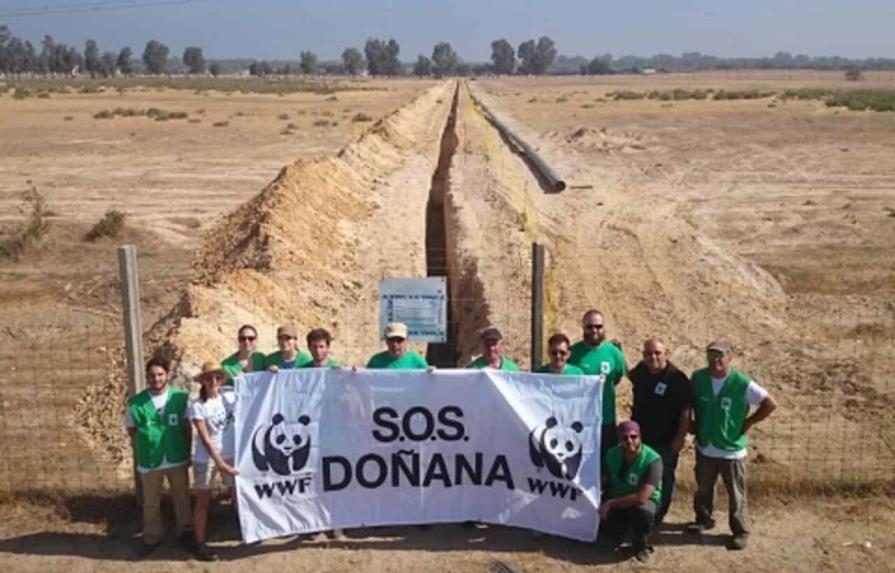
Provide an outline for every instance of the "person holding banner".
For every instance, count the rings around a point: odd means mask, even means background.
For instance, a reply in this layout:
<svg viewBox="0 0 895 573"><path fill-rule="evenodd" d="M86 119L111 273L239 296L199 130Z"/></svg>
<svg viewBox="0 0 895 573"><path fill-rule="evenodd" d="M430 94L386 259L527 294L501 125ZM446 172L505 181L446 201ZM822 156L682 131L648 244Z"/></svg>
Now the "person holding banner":
<svg viewBox="0 0 895 573"><path fill-rule="evenodd" d="M570 340L564 333L555 333L548 340L548 347L549 361L543 365L534 370L535 373L542 373L563 375L578 376L586 375L581 368L568 363L570 352Z"/></svg>
<svg viewBox="0 0 895 573"><path fill-rule="evenodd" d="M312 357L308 354L304 352L299 352L297 348L297 334L294 328L287 326L280 326L277 331L277 339L279 350L267 356L265 363L268 370L275 373L282 369L292 369L300 367L308 362L312 361Z"/></svg>
<svg viewBox="0 0 895 573"><path fill-rule="evenodd" d="M167 479L174 508L179 543L188 551L193 551L195 543L190 527L192 523L188 485L188 466L191 448L191 432L187 414L188 393L169 384L169 365L158 357L148 360L146 367L146 389L130 398L127 402L125 413L125 425L131 438L137 470L141 480L143 517L143 539L137 555L142 558L149 556L160 544L162 537L162 521L160 509L163 482Z"/></svg>
<svg viewBox="0 0 895 573"><path fill-rule="evenodd" d="M408 329L405 323L392 322L387 324L384 338L388 349L376 354L369 359L366 367L372 369L424 370L432 370L424 357L408 349Z"/></svg>
<svg viewBox="0 0 895 573"><path fill-rule="evenodd" d="M697 447L695 473L697 488L694 498L695 523L688 529L693 533L700 533L714 527L713 513L715 484L720 474L729 499L729 525L733 535L727 547L732 550L745 549L750 531L747 512L746 481L746 461L749 429L767 417L777 408L777 403L767 391L748 376L732 366L732 349L728 340L715 340L706 347L708 367L695 371L692 375L695 397L694 404L696 443ZM750 416L750 407L758 407Z"/></svg>
<svg viewBox="0 0 895 573"><path fill-rule="evenodd" d="M191 404L189 416L199 438L194 455L193 468L195 497L194 520L195 539L197 544L196 557L204 561L216 561L220 558L207 544L207 523L212 489L216 474L220 472L222 484L230 490L230 497L235 500L234 478L238 471L233 467L235 453L234 422L235 394L230 386L222 387L227 373L212 362L206 362L195 380L201 384L200 397Z"/></svg>
<svg viewBox="0 0 895 573"><path fill-rule="evenodd" d="M252 326L247 324L239 328L237 337L238 351L223 360L220 364L226 375L227 384L231 384L239 374L265 370L266 364L266 358L265 354L256 350L257 330Z"/></svg>
<svg viewBox="0 0 895 573"><path fill-rule="evenodd" d="M633 530L634 542L633 547L635 559L642 562L648 561L652 550L649 539L661 498L662 482L662 460L658 453L641 441L640 427L636 422L628 420L618 424L619 444L606 451L605 462L602 466L602 479L604 486L604 500L599 509L601 533L619 543L629 530Z"/></svg>
<svg viewBox="0 0 895 573"><path fill-rule="evenodd" d="M328 368L341 367L340 363L330 357L331 335L327 330L320 328L311 330L307 335L306 339L308 347L312 360L298 367L300 368Z"/></svg>
<svg viewBox="0 0 895 573"><path fill-rule="evenodd" d="M502 334L498 328L490 327L483 330L480 335L481 355L467 365L466 368L473 369L491 368L509 372L519 372L519 367L515 362L507 358L502 355Z"/></svg>
<svg viewBox="0 0 895 573"><path fill-rule="evenodd" d="M582 319L583 339L571 347L569 363L578 366L588 375L602 376L604 381L603 390L601 439L601 454L604 455L607 450L618 442L615 425L616 419L616 386L627 371L625 358L620 348L614 343L606 339L605 322L603 314L599 310L592 309L585 312Z"/></svg>

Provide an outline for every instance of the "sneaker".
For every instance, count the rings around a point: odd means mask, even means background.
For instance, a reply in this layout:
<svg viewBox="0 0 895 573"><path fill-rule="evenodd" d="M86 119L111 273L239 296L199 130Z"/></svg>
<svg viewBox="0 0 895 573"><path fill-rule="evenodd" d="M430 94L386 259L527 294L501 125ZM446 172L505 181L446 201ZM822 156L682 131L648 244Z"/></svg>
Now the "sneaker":
<svg viewBox="0 0 895 573"><path fill-rule="evenodd" d="M197 544L194 535L192 531L185 531L178 536L178 542L184 550L190 553L195 553L197 550Z"/></svg>
<svg viewBox="0 0 895 573"><path fill-rule="evenodd" d="M687 526L687 532L693 534L701 534L715 527L715 521L712 519L702 521L696 521L692 523Z"/></svg>
<svg viewBox="0 0 895 573"><path fill-rule="evenodd" d="M151 544L143 543L141 542L138 547L136 551L136 556L140 559L144 559L150 555L159 547L160 543Z"/></svg>
<svg viewBox="0 0 895 573"><path fill-rule="evenodd" d="M195 554L196 558L202 561L212 562L213 561L219 561L219 557L217 553L211 549L208 545L203 543L196 548Z"/></svg>
<svg viewBox="0 0 895 573"><path fill-rule="evenodd" d="M651 556L651 552L649 546L641 546L634 551L634 557L637 561L642 562L648 562Z"/></svg>
<svg viewBox="0 0 895 573"><path fill-rule="evenodd" d="M742 550L747 547L748 539L748 534L736 534L732 536L732 537L728 545L728 550Z"/></svg>

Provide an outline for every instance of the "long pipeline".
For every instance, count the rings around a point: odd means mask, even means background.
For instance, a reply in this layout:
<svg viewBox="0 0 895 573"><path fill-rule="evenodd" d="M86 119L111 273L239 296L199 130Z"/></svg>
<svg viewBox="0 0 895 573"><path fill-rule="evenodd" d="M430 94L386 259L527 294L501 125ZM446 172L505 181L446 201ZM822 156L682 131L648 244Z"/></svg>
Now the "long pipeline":
<svg viewBox="0 0 895 573"><path fill-rule="evenodd" d="M518 147L554 192L560 192L566 189L566 183L546 161L538 154L536 150L498 118L477 96L467 82L469 93L474 103L481 108L486 118L508 139Z"/></svg>

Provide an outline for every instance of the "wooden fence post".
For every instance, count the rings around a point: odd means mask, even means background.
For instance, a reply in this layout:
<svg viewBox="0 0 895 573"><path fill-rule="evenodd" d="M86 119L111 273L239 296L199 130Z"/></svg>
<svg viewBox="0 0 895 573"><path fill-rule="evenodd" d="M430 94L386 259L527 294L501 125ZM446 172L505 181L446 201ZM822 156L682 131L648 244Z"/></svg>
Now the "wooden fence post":
<svg viewBox="0 0 895 573"><path fill-rule="evenodd" d="M543 333L545 286L545 248L544 244L534 242L532 246L532 280L531 309L531 370L540 366L543 360Z"/></svg>
<svg viewBox="0 0 895 573"><path fill-rule="evenodd" d="M118 265L123 313L123 320L126 348L126 364L128 379L128 397L134 396L145 388L143 365L142 323L140 303L140 293L136 250L133 245L124 245L117 248ZM140 476L136 470L136 461L134 460L134 489L138 506L142 505L142 496Z"/></svg>

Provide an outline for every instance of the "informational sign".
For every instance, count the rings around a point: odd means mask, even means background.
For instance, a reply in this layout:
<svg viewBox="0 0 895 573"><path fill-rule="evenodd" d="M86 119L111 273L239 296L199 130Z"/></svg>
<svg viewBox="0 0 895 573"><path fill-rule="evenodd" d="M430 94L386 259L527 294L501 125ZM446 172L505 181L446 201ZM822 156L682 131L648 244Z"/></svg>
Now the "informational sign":
<svg viewBox="0 0 895 573"><path fill-rule="evenodd" d="M386 324L390 322L401 322L407 324L409 337L412 341L427 342L447 342L447 283L445 277L430 277L428 278L396 278L382 279L379 286L380 298L380 334L384 335Z"/></svg>
<svg viewBox="0 0 895 573"><path fill-rule="evenodd" d="M243 539L248 542L279 536L355 527L476 521L522 527L585 541L596 539L600 498L600 444L602 381L600 377L510 373L491 370L398 371L394 370L304 369L246 374L237 378L235 422L238 509Z"/></svg>

